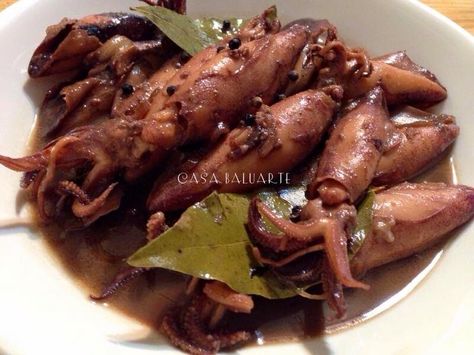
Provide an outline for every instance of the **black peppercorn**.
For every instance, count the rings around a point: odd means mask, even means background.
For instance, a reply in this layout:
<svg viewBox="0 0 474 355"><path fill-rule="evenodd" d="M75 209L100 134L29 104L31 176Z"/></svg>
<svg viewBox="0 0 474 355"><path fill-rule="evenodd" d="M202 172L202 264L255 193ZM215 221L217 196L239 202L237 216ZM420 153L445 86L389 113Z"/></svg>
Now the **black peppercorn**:
<svg viewBox="0 0 474 355"><path fill-rule="evenodd" d="M293 70L288 73L288 77L290 81L294 81L298 80L299 76L300 75L296 72L298 71Z"/></svg>
<svg viewBox="0 0 474 355"><path fill-rule="evenodd" d="M126 97L130 96L134 91L134 87L130 84L127 83L123 84L121 88L122 92L122 95Z"/></svg>
<svg viewBox="0 0 474 355"><path fill-rule="evenodd" d="M232 38L228 43L229 48L232 50L238 49L241 45L241 40L239 38L235 37L236 38Z"/></svg>
<svg viewBox="0 0 474 355"><path fill-rule="evenodd" d="M299 220L302 208L301 206L295 205L297 206L293 206L291 212L290 216L290 220L294 221L298 221Z"/></svg>
<svg viewBox="0 0 474 355"><path fill-rule="evenodd" d="M248 113L245 115L244 124L247 126L252 126L255 122L256 119L255 115L251 114L252 113Z"/></svg>
<svg viewBox="0 0 474 355"><path fill-rule="evenodd" d="M177 86L171 85L167 87L166 90L166 91L169 96L173 95L176 91L177 88L175 87Z"/></svg>
<svg viewBox="0 0 474 355"><path fill-rule="evenodd" d="M224 20L222 23L222 29L221 27L222 32L228 32L226 31L230 30L231 26L231 22L228 20Z"/></svg>
<svg viewBox="0 0 474 355"><path fill-rule="evenodd" d="M251 268L249 273L251 278L258 276L262 276L267 270L267 268L263 266L256 266Z"/></svg>

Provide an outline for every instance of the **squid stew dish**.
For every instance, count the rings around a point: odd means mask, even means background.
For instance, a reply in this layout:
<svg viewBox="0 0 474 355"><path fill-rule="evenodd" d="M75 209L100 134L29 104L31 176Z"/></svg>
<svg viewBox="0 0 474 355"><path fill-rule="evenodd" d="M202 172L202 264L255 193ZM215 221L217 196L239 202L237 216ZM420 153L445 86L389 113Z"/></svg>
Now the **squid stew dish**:
<svg viewBox="0 0 474 355"><path fill-rule="evenodd" d="M281 24L274 6L251 18L194 18L187 16L185 0L148 0L126 13L101 13L77 19L66 18L48 27L44 39L34 51L27 71L32 79L54 75L36 117L29 155L22 157L0 156L0 165L22 173L21 186L31 202L35 224L66 271L82 285L91 302L106 302L157 330L175 347L190 354L212 354L229 349L277 341L295 341L355 326L408 284L432 262L454 230L474 216L474 189L457 183L450 149L460 132L455 117L429 109L447 98L447 90L432 72L414 62L404 50L373 57L365 49L351 47L329 20L307 18Z"/></svg>

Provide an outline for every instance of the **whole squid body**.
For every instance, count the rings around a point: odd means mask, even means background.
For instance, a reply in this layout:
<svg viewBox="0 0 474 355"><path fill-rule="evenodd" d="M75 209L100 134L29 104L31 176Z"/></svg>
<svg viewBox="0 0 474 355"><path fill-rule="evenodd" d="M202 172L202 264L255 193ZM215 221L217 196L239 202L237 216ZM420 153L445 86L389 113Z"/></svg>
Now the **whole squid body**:
<svg viewBox="0 0 474 355"><path fill-rule="evenodd" d="M256 176L264 176L265 178L271 174L276 177L278 173L290 171L310 153L319 141L332 119L336 104L331 97L320 91L308 90L282 100L270 107L265 106L254 116L249 116L256 121L247 122L248 126L240 127L231 131L223 141L194 167L185 173L188 179L181 181L179 175L174 176L165 182L158 181L151 193L148 200L148 209L152 212L184 209L200 200L214 190L221 192L242 192L254 189L258 182ZM241 180L243 176L249 181L244 184L233 179L235 175Z"/></svg>
<svg viewBox="0 0 474 355"><path fill-rule="evenodd" d="M293 67L301 51L309 39L308 34L304 27L296 25L287 30L249 42L234 50L226 49L208 59L196 63L199 55L189 61L168 83L176 91L154 110L154 104L145 119L144 135L149 143L161 141L165 146L170 139L172 144L176 141L197 142L210 137L217 138L234 126L240 117L251 109L251 99L258 95L264 103L271 103L276 95L285 88L288 82L288 73ZM186 129L180 129L176 124L178 119L186 121ZM178 127L178 130L169 130L170 126ZM266 76L273 75L273 80ZM185 81L180 73L184 73Z"/></svg>
<svg viewBox="0 0 474 355"><path fill-rule="evenodd" d="M85 126L74 130L47 145L44 150L19 160L1 156L0 163L14 170L29 172L25 186L35 180L33 186L37 196L40 214L45 219L55 215L62 195L70 193L73 197L72 212L89 222L117 207L117 202L105 208L110 202L107 197L116 189L117 174L122 173L125 181L132 181L158 165L168 154L169 150L188 143L215 139L229 128L234 126L242 115L250 107L252 98L259 95L265 104L271 102L277 93L284 88L288 81L288 73L293 67L302 49L308 41L308 32L302 26L294 26L287 30L246 43L236 50L224 49L201 66L198 71L193 71L168 99L163 109L140 121L121 119L106 121L93 126ZM190 61L180 69L187 73ZM82 178L77 176L79 168ZM48 200L50 207L44 205Z"/></svg>
<svg viewBox="0 0 474 355"><path fill-rule="evenodd" d="M152 23L143 17L126 13L105 13L94 15L90 15L80 19L63 19L60 23L50 26L46 29L46 36L34 52L29 64L28 72L31 77L39 77L72 70L81 67L84 59L87 55L100 47L102 43L117 35L122 35L133 41L141 41L162 39L163 35Z"/></svg>
<svg viewBox="0 0 474 355"><path fill-rule="evenodd" d="M375 85L381 85L385 93L388 105L405 104L409 104L423 107L430 106L443 100L447 97L447 91L440 83L434 74L413 62L405 52L395 52L395 53L371 59L372 71L368 77L362 78L352 85L346 87L348 97L355 97L365 92Z"/></svg>
<svg viewBox="0 0 474 355"><path fill-rule="evenodd" d="M438 80L434 74L412 61L404 51L397 52L379 57L368 59L362 50L349 48L340 41L336 39L320 47L319 54L322 59L324 68L319 74L314 85L318 87L335 84L343 85L346 99L356 98L364 95L376 86L381 86L385 93L387 104L391 106L406 104L422 107L430 106L443 100L447 97L447 91Z"/></svg>
<svg viewBox="0 0 474 355"><path fill-rule="evenodd" d="M387 147L377 166L374 179L372 182L375 185L392 185L409 179L421 173L434 164L438 159L455 140L459 134L459 128L456 124L454 117L449 115L429 113L409 106L401 109L394 114L391 118L393 125L389 131L389 135Z"/></svg>
<svg viewBox="0 0 474 355"><path fill-rule="evenodd" d="M425 249L440 241L451 231L470 220L474 214L474 189L463 185L449 185L442 183L404 183L377 193L373 202L371 230L360 248L351 261L351 269L354 275L360 275L373 268L412 255Z"/></svg>
<svg viewBox="0 0 474 355"><path fill-rule="evenodd" d="M335 205L345 202L354 203L370 184L375 174L379 161L382 156L385 143L387 139L387 125L390 124L387 110L385 104L383 91L379 86L369 92L364 98L354 103L342 117L337 121L327 141L319 162L315 178L310 184L307 191L308 198L313 199L319 196L325 204Z"/></svg>

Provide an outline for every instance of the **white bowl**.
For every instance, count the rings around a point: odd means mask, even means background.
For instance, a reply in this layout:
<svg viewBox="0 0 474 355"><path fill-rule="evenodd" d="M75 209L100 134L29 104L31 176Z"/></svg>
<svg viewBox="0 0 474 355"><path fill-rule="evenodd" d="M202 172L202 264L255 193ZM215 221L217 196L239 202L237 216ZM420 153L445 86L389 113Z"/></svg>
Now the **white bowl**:
<svg viewBox="0 0 474 355"><path fill-rule="evenodd" d="M143 325L103 306L89 302L84 293L64 272L34 233L24 228L0 229L0 353L17 354L146 354L157 350L173 353L177 352ZM406 0L378 1L308 0L290 1L280 0L258 1L249 0L231 1L189 0L189 12L194 15L239 16L248 17L276 2L282 19L286 21L301 17L327 18L337 26L341 35L351 44L366 47L373 56L405 48L414 60L432 70L449 90L449 98L438 108L457 117L461 132L454 151L460 182L474 186L474 131L473 118L474 38L449 20L418 2ZM433 272L405 299L377 317L347 330L302 343L292 343L243 349L241 354L264 353L373 354L474 353L474 257L474 224L470 224L452 241ZM112 10L125 10L137 2L109 0L22 0L0 13L0 41L3 53L0 57L0 128L0 153L14 156L22 155L33 120L35 111L45 87L41 79L33 84L27 82L27 65L33 50L43 37L45 27L66 16L71 17ZM19 175L1 167L2 197L0 201L0 220L14 218L19 214L17 196Z"/></svg>

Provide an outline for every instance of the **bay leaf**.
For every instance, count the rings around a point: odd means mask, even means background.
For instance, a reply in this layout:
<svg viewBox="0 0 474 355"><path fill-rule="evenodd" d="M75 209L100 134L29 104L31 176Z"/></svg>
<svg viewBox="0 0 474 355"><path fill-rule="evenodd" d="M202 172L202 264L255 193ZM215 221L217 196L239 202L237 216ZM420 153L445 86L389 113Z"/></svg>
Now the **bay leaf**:
<svg viewBox="0 0 474 355"><path fill-rule="evenodd" d="M358 251L362 245L365 239L369 234L372 228L373 205L375 197L375 193L373 190L369 190L366 196L363 200L358 207L356 223L356 226L348 244L349 257L352 258Z"/></svg>
<svg viewBox="0 0 474 355"><path fill-rule="evenodd" d="M213 42L204 31L201 30L194 20L187 16L179 14L171 10L158 6L139 6L131 9L138 12L144 16L157 26L165 35L177 45L191 55L195 54L203 49L213 43Z"/></svg>
<svg viewBox="0 0 474 355"><path fill-rule="evenodd" d="M230 23L230 27L226 32L222 32L223 20L211 17L209 18L193 19L185 15L179 14L166 8L158 6L140 6L131 9L140 13L153 23L171 40L182 49L191 55L193 55L210 45L223 40L225 36L236 34L239 30L248 20L236 18L227 18ZM267 21L272 22L277 18L277 10L275 6L271 6L265 13Z"/></svg>
<svg viewBox="0 0 474 355"><path fill-rule="evenodd" d="M301 184L297 185L288 186L278 190L278 194L280 198L288 202L291 207L298 206L302 207L306 205L308 201L305 195L306 188L307 188L305 184Z"/></svg>
<svg viewBox="0 0 474 355"><path fill-rule="evenodd" d="M275 215L281 218L289 219L294 206L304 206L307 201L305 197L305 191L306 187L302 185L298 185L294 186L288 186L278 190L277 194L274 189L262 189L258 194L259 198L273 211L275 212ZM266 230L275 234L284 234L276 227L264 216L261 217Z"/></svg>
<svg viewBox="0 0 474 355"><path fill-rule="evenodd" d="M189 208L185 211L175 225L132 255L128 260L129 264L136 267L158 267L172 270L203 279L211 279L223 282L236 291L241 293L261 296L269 299L288 298L296 295L296 290L281 282L269 271L256 275L252 275L252 270L259 266L253 257L250 249L252 245L245 228L250 200L248 196L235 194L221 194L213 193L205 199ZM272 196L274 204L289 207L283 202L275 202L276 197ZM269 200L271 196L267 195L264 199Z"/></svg>
<svg viewBox="0 0 474 355"><path fill-rule="evenodd" d="M237 18L226 18L230 23L230 28L225 32L222 31L223 19L211 17L212 18L206 18L196 19L195 22L200 29L206 34L209 40L215 43L220 41L224 39L228 35L232 35L237 34L239 30L248 20ZM273 23L277 18L277 9L275 5L273 5L264 12L265 20L269 23Z"/></svg>
<svg viewBox="0 0 474 355"><path fill-rule="evenodd" d="M202 18L194 20L195 23L203 34L207 36L208 40L214 43L218 42L222 40L227 36L236 34L245 21L244 19L230 18L226 19L231 23L229 30L225 32L222 31L223 21L222 19L214 18Z"/></svg>

